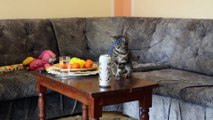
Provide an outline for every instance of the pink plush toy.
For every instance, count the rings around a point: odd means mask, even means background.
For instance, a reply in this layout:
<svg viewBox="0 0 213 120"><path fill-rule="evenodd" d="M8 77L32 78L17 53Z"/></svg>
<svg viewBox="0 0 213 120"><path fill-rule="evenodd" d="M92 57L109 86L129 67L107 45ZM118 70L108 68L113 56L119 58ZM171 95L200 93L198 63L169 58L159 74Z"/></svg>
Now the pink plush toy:
<svg viewBox="0 0 213 120"><path fill-rule="evenodd" d="M56 57L55 53L54 53L50 50L46 50L44 51L43 51L39 57L37 58L39 59L34 59L29 65L29 70L45 70L43 69L47 70L51 65L52 64L53 64L56 59Z"/></svg>

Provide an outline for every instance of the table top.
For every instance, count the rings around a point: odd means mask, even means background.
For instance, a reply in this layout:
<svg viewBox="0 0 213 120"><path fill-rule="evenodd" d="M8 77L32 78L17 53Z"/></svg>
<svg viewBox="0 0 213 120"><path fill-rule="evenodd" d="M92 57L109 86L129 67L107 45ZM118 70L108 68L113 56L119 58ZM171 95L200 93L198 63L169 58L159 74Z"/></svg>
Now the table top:
<svg viewBox="0 0 213 120"><path fill-rule="evenodd" d="M72 77L69 79L67 79L63 80L56 76L48 73L41 73L33 71L35 72L31 72L38 77L42 78L40 83L45 82L45 84L48 84L60 87L59 86L63 89L64 88L70 88L70 89L79 91L84 94L86 94L90 96L97 96L105 94L106 96L106 94L110 95L111 94L115 94L125 92L129 92L140 91L146 89L150 89L160 86L155 82L145 80L132 76L134 77L128 78L123 78L120 80L115 80L112 76L111 81L111 83L109 88L102 88L99 86L99 82L98 75L89 76L79 77Z"/></svg>

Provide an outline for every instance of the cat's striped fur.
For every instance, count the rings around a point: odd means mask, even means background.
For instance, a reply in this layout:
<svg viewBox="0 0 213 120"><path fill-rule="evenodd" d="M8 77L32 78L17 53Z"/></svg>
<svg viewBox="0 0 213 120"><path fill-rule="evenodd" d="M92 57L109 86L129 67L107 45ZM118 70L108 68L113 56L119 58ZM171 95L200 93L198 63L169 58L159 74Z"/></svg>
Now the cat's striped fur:
<svg viewBox="0 0 213 120"><path fill-rule="evenodd" d="M120 41L116 44L115 43L112 55L111 64L112 66L111 67L112 73L115 77L116 80L120 80L120 79L125 72L126 76L125 74L126 77L131 77L133 67L132 69L131 59L130 61L130 56L128 48L128 39L127 37L119 36L114 38L116 38L116 40L121 37L122 37Z"/></svg>

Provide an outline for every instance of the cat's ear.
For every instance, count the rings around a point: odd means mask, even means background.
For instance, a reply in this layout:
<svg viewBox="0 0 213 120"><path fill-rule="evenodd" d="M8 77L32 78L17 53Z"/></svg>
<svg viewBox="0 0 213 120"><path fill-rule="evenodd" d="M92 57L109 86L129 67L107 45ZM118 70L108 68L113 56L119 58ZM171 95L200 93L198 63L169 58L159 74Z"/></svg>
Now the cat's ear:
<svg viewBox="0 0 213 120"><path fill-rule="evenodd" d="M124 37L127 42L129 41L128 37Z"/></svg>
<svg viewBox="0 0 213 120"><path fill-rule="evenodd" d="M127 45L129 40L127 37L123 37L123 40Z"/></svg>

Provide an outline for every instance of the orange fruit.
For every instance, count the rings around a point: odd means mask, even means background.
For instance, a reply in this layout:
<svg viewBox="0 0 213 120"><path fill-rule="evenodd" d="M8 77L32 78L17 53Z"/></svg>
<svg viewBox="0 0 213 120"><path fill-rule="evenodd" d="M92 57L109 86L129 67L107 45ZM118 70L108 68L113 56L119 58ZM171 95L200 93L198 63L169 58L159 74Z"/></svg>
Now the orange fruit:
<svg viewBox="0 0 213 120"><path fill-rule="evenodd" d="M87 68L91 68L93 65L93 61L91 59L87 59L85 62L85 63L84 67Z"/></svg>
<svg viewBox="0 0 213 120"><path fill-rule="evenodd" d="M76 63L71 64L70 67L76 69L76 68L80 68L80 64L76 62Z"/></svg>
<svg viewBox="0 0 213 120"><path fill-rule="evenodd" d="M63 64L59 66L63 69L67 69L68 68L68 64Z"/></svg>
<svg viewBox="0 0 213 120"><path fill-rule="evenodd" d="M85 63L85 66L83 67L88 68L90 68L94 65L90 63Z"/></svg>
<svg viewBox="0 0 213 120"><path fill-rule="evenodd" d="M89 64L93 64L93 61L90 59L88 59L85 61L87 64L91 63Z"/></svg>

